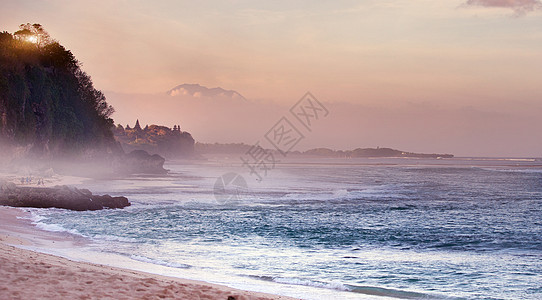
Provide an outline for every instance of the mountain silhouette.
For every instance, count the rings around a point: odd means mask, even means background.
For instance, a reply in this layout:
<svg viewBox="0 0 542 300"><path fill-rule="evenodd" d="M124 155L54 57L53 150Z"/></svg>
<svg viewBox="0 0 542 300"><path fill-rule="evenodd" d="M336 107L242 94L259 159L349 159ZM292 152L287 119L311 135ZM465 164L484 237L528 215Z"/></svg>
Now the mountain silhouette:
<svg viewBox="0 0 542 300"><path fill-rule="evenodd" d="M226 90L220 87L210 88L196 84L181 84L169 90L167 93L170 96L189 96L197 98L208 97L208 98L217 97L226 97L234 99L239 99L246 100L246 98L236 91L232 90Z"/></svg>

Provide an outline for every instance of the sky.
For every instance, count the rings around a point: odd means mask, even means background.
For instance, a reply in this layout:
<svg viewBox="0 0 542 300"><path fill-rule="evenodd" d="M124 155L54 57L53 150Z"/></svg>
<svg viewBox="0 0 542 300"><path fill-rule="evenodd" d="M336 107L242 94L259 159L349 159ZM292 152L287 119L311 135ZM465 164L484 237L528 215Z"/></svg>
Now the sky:
<svg viewBox="0 0 542 300"><path fill-rule="evenodd" d="M206 142L229 141L253 143L308 90L330 107L330 114L319 132L312 132L304 147L319 146L337 148L388 146L408 151L449 152L462 156L542 156L542 88L540 75L542 61L542 2L535 0L423 0L253 1L245 0L201 1L133 1L3 0L0 12L0 30L15 32L22 23L39 23L77 57L97 88L105 92L109 101L116 109L115 120L123 124L139 118L148 123L171 123L175 118L199 140ZM183 83L196 83L206 86L236 90L250 101L251 116L266 115L265 122L259 117L237 116L230 106L204 104L185 99L176 106L167 106L161 97L153 97ZM208 113L219 106L228 125L216 125L218 117L203 124L193 116ZM152 115L147 108L149 101L153 102ZM243 126L252 122L264 123L258 126ZM263 131L260 136L252 131L256 128Z"/></svg>

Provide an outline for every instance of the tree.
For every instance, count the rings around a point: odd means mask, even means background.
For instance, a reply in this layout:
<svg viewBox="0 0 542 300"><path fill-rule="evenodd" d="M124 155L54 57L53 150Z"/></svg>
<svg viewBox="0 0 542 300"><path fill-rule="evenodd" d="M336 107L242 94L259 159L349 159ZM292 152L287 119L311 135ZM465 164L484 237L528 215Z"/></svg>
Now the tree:
<svg viewBox="0 0 542 300"><path fill-rule="evenodd" d="M51 39L49 34L44 30L41 24L34 24L26 23L19 26L20 30L15 32L14 34L18 39L27 41L32 42L36 44L39 49L46 45L52 43L52 39Z"/></svg>
<svg viewBox="0 0 542 300"><path fill-rule="evenodd" d="M54 151L53 155L62 155L62 153L75 153L91 149L115 147L112 129L113 121L110 117L114 110L106 101L105 95L94 87L90 76L80 69L80 64L71 52L52 39L40 24L26 24L20 25L20 30L12 35L6 32L0 32L0 137L10 143L22 146L32 145L32 152L47 154L50 150Z"/></svg>
<svg viewBox="0 0 542 300"><path fill-rule="evenodd" d="M15 37L20 40L27 41L31 41L31 38L35 36L34 35L30 30L26 29L21 29L23 30L16 31L14 34Z"/></svg>
<svg viewBox="0 0 542 300"><path fill-rule="evenodd" d="M52 67L56 69L61 69L68 70L71 72L75 72L80 68L80 64L71 51L67 50L61 45L57 41L46 44L41 50L41 54L42 62L46 67Z"/></svg>

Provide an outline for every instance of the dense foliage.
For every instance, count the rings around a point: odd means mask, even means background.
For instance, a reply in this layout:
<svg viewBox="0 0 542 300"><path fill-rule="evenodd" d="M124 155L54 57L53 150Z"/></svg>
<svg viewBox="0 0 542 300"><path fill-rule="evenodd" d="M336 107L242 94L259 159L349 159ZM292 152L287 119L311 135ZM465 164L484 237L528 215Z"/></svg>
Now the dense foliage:
<svg viewBox="0 0 542 300"><path fill-rule="evenodd" d="M113 129L116 140L120 142L124 150L128 151L135 150L144 150L150 153L162 155L167 158L191 157L194 153L194 147L195 141L189 132L181 131L180 126L176 125L172 128L164 126L154 125L146 126L142 129L138 120L133 128L130 128L128 124L125 128L120 124Z"/></svg>
<svg viewBox="0 0 542 300"><path fill-rule="evenodd" d="M40 24L22 24L20 30L12 34L5 32L0 32L0 143L21 146L29 146L35 154L43 154L62 155L68 153L79 153L90 148L108 147L114 140L111 130L114 121L110 118L114 108L107 104L104 94L93 86L90 76L85 73L72 53L56 41L52 40Z"/></svg>

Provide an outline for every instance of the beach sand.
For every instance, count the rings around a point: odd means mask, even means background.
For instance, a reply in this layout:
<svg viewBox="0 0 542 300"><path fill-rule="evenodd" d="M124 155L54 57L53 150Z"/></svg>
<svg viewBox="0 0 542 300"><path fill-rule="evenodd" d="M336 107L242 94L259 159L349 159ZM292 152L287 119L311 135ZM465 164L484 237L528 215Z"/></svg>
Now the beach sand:
<svg viewBox="0 0 542 300"><path fill-rule="evenodd" d="M24 247L50 248L75 246L79 243L86 243L82 238L43 231L36 228L29 220L22 218L28 213L21 209L0 206L0 299L222 299L226 300L257 299L294 299L287 297L239 290L219 285L204 282L157 275L125 269L83 262L77 262L65 258L19 248Z"/></svg>

